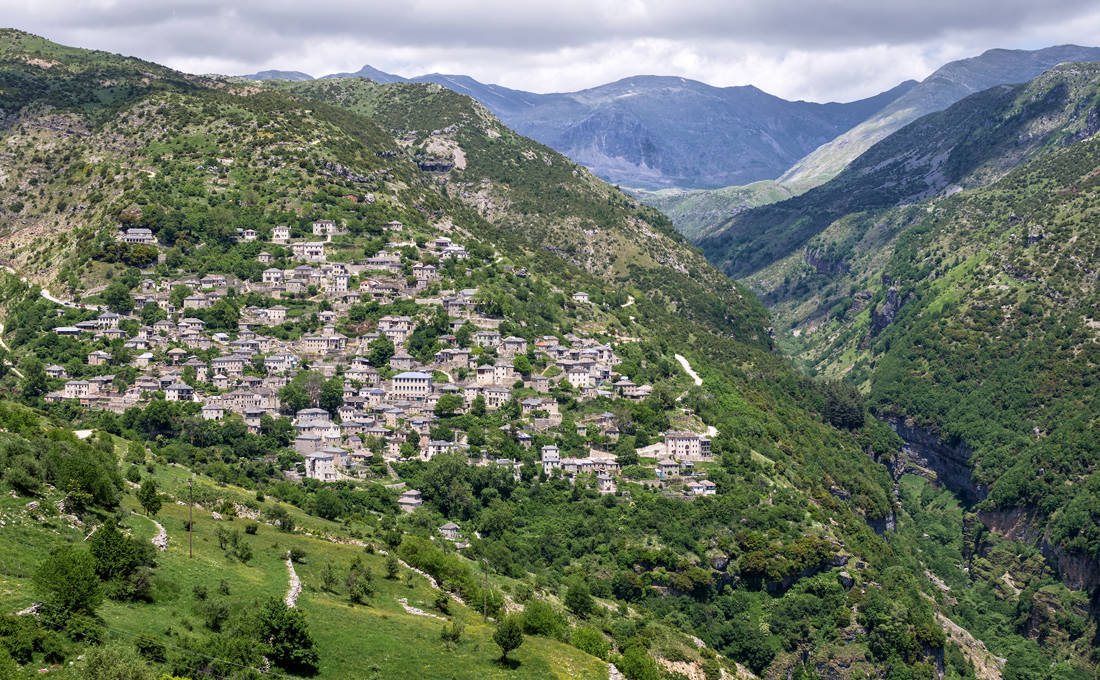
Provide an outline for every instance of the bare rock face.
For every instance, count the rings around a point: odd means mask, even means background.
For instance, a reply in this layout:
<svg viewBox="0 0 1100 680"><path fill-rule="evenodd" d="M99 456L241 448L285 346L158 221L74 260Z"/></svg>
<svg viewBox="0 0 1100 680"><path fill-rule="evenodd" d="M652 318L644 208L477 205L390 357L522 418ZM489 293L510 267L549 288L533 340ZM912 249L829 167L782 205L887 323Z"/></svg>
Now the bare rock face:
<svg viewBox="0 0 1100 680"><path fill-rule="evenodd" d="M871 337L875 337L885 329L895 318L903 303L900 298L898 288L891 286L887 291L884 301L873 308L871 312L871 326L870 333Z"/></svg>
<svg viewBox="0 0 1100 680"><path fill-rule="evenodd" d="M979 512L979 517L983 524L992 531L1008 539L1030 544L1037 546L1043 555L1056 569L1066 586L1075 590L1095 590L1100 588L1100 562L1080 553L1070 553L1060 546L1051 543L1049 530L1043 530L1044 523L1043 518L1037 510L1028 508L1012 508Z"/></svg>
<svg viewBox="0 0 1100 680"><path fill-rule="evenodd" d="M987 488L972 479L971 450L962 442L946 442L936 433L915 425L912 421L891 415L884 420L903 440L902 454L898 460L903 469L906 462L934 472L938 481L961 498L965 503L970 504L983 500L987 493ZM895 476L901 471L896 469Z"/></svg>

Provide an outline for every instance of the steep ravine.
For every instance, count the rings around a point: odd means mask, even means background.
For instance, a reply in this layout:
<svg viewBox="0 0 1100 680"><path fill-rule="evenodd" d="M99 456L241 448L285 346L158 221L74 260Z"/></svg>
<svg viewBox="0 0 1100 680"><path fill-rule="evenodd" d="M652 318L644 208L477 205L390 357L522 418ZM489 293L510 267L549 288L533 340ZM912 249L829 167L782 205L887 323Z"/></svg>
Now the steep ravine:
<svg viewBox="0 0 1100 680"><path fill-rule="evenodd" d="M897 479L903 473L922 473L934 479L954 493L967 505L973 505L983 500L988 492L985 486L973 480L970 462L972 452L964 442L953 443L945 442L934 432L916 425L911 420L895 416L881 417L903 440L902 451L891 467L891 473ZM1059 574L1064 583L1071 589L1100 593L1100 562L1078 553L1068 553L1061 547L1051 543L1049 530L1045 529L1043 519L1034 509L1026 508L980 510L977 516L988 529L1006 538L1036 546Z"/></svg>

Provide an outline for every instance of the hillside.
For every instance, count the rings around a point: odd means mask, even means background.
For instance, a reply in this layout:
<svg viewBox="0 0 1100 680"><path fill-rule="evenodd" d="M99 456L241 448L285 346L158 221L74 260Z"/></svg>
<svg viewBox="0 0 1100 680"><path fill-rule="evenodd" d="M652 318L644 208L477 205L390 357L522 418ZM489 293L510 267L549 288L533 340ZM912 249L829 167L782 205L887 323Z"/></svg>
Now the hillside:
<svg viewBox="0 0 1100 680"><path fill-rule="evenodd" d="M997 49L989 50L978 56L946 64L864 121L815 150L783 173L778 182L795 187L817 186L837 175L851 162L879 141L924 115L942 110L970 95L1001 84L1026 83L1057 64L1100 60L1100 48L1062 45L1032 51Z"/></svg>
<svg viewBox="0 0 1100 680"><path fill-rule="evenodd" d="M1093 592L1100 582L1100 553L1097 549L1096 470L1087 461L1095 459L1097 340L1095 330L1097 233L1092 224L1096 208L1097 108L1100 65L1062 65L1012 93L992 120L982 117L945 157L972 157L971 144L995 151L994 158L974 166L954 194L886 210L859 211L839 216L801 249L747 279L775 311L781 342L816 370L864 386L875 411L913 441L915 460L938 473L950 489L972 504L990 529L1036 545L1058 565L1067 583ZM938 113L914 123L926 132L910 141L925 155L932 128L954 118ZM1004 161L1019 165L988 185L984 172ZM989 92L962 101L944 114L983 103ZM913 164L916 174L907 180L928 185L919 165ZM912 125L882 144L901 144ZM1046 107L1044 115L1029 116L1028 106Z"/></svg>
<svg viewBox="0 0 1100 680"><path fill-rule="evenodd" d="M629 680L766 676L932 677L970 678L991 652L1009 659L1008 671L1056 665L1074 678L1095 672L1095 661L1074 641L1096 630L1043 562L990 535L964 544L973 565L964 577L950 560L962 541L943 547L922 538L963 522L942 501L902 495L891 472L902 441L868 413L855 389L798 375L771 347L769 318L753 295L723 277L661 217L546 147L511 132L475 101L435 85L340 79L256 85L238 80L199 79L117 56L70 50L18 32L3 33L1 88L4 214L0 391L19 406L0 400L0 483L6 511L0 540L28 546L0 567L0 599L12 612L41 601L38 612L2 618L0 644L24 676L50 664L58 675L100 680L113 668L134 668L130 677L247 678L263 667L285 676L613 677L610 663ZM183 557L184 492L194 474L196 558ZM1046 626L1014 627L1004 612L1036 602ZM292 612L278 603L293 569L305 586ZM158 555L145 540L160 532L143 514L163 516L169 549ZM1003 575L1044 595L993 588ZM950 601L925 569L953 582Z"/></svg>
<svg viewBox="0 0 1100 680"><path fill-rule="evenodd" d="M740 213L699 241L709 259L731 275L744 278L804 247L811 238L845 215L887 208L989 183L1034 155L1095 132L1096 121L1090 103L1095 93L1094 67L1087 65L1071 65L1053 70L1026 85L996 87L969 97L944 111L917 120L866 151L833 180L792 199Z"/></svg>
<svg viewBox="0 0 1100 680"><path fill-rule="evenodd" d="M556 150L614 184L649 189L672 187L709 188L773 179L806 153L874 114L917 83L908 81L878 95L854 102L821 104L780 99L751 86L719 88L679 77L637 76L573 93L538 94L481 83L467 76L435 74L404 78L366 66L358 72L328 75L322 79L365 77L379 83L434 83L479 101L509 127ZM267 74L254 74L245 78L268 79Z"/></svg>
<svg viewBox="0 0 1100 680"><path fill-rule="evenodd" d="M734 186L717 189L705 190L666 189L653 192L637 189L628 190L630 194L636 196L639 201L660 211L667 216L681 234L690 240L697 240L704 237L731 217L745 211L791 198L796 194L773 180L764 180L743 186Z"/></svg>
<svg viewBox="0 0 1100 680"><path fill-rule="evenodd" d="M837 570L858 557L861 584L888 566L890 549L870 528L892 513L887 471L861 452L859 441L882 430L865 429L861 404L793 373L770 348L761 304L715 271L661 218L549 149L510 132L473 101L432 85L375 86L365 81L322 81L315 91L257 88L235 81L201 81L119 57L70 50L8 31L0 69L4 83L21 83L18 97L0 98L5 114L4 251L14 272L4 283L5 392L77 429L106 431L149 448L157 466L173 464L342 525L441 580L443 589L475 604L482 596L475 565L484 564L497 586L484 596L493 618L520 611L529 639L514 656L515 677L574 676L596 666L585 650L617 665L633 680L669 667L693 674L791 669L806 661L792 651L809 626L822 641L852 623L794 607L805 599L849 607ZM104 603L81 629L52 620L17 625L61 647L12 648L26 666L72 659L86 650L90 633L130 650L129 632L146 631L141 648L156 669L186 677L241 676L264 661L247 618L191 619L145 630L163 603L186 597L189 582L147 602ZM407 653L373 662L380 677L439 667L442 623L399 615L396 591L340 554L326 595L302 605L319 650L318 674L338 678L386 640ZM124 498L122 482L70 482L21 443L3 483L26 503L103 491L101 503L81 508L80 521L94 526ZM218 546L252 568L236 570L249 597L269 594L289 538L255 542L246 531ZM452 652L470 676L496 672L488 628L469 625ZM884 612L881 622L907 639L941 644L928 608ZM890 662L889 651L854 639L820 646L823 665L838 651L876 669ZM21 593L58 537L34 534L44 549L12 576L11 591ZM437 597L413 577L408 605L429 611ZM157 652L160 645L217 662L200 668ZM888 592L917 599L918 584L892 580ZM373 625L381 636L349 644L346 632ZM354 596L381 608L378 618L341 602ZM125 473L139 482L151 473L137 454ZM190 574L174 556L157 569ZM262 505L264 517L288 527L278 510ZM206 508L229 512L219 490ZM97 90L117 87L119 95L103 104ZM744 616L728 621L727 608L743 608ZM280 672L302 674L285 658ZM924 652L904 662L928 665ZM163 513L180 520L174 501Z"/></svg>

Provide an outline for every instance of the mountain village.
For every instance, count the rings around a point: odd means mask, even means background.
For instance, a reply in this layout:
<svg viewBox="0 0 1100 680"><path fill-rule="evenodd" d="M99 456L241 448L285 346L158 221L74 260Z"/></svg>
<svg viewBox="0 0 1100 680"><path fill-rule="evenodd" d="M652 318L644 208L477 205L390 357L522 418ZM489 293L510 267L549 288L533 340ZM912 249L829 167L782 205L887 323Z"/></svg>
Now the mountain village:
<svg viewBox="0 0 1100 680"><path fill-rule="evenodd" d="M357 262L330 262L331 238L347 232L331 220L318 220L305 237L292 239L290 227L275 226L271 234L272 249L290 257L260 251L258 261L269 266L258 283L220 274L177 280L144 279L134 297L135 314L123 315L104 310L95 319L53 329L57 335L108 341L121 339L138 374L131 384L112 375L113 354L101 348L88 353L85 363L98 374L71 380L62 365L47 366L46 375L65 384L45 397L49 401L72 400L84 407L121 413L156 399L200 404L204 421L240 417L250 432L259 433L265 417L292 416L294 431L293 448L304 460L283 474L290 480L309 478L325 482L358 478L377 452L387 462L468 451L465 433L455 432L452 441L429 437L440 410L498 409L517 399L522 427L503 426L510 438L529 451L538 433L552 437L563 422L552 388L566 382L579 403L603 398L643 401L653 390L615 372L620 361L612 345L574 334L525 338L497 332L502 320L477 313L477 289L439 290L439 262L468 260L466 248L443 236L421 243L400 240L401 222L385 225L393 239L378 254ZM600 493L615 493L621 466L608 445L620 437L614 414L602 411L576 423L578 435L597 433L585 457L563 457L556 443L542 443L529 456L545 476L593 477ZM642 482L660 486L672 479L682 482L683 496L715 495L715 484L696 472L695 463L712 461L709 437L691 431L668 431L660 441L637 450L655 474ZM326 379L343 376L342 405L333 413L318 407L289 412L278 393L302 370L319 371ZM240 309L237 332L213 332L193 312L212 308L233 291L277 303ZM450 332L437 338L444 346L425 364L410 354L407 346L421 315L445 312ZM412 301L418 315L382 315L375 328L350 336L340 332L352 308L368 300L383 305ZM293 318L287 304L304 299L318 303L318 331L283 340L266 333ZM120 242L156 248L157 242L149 229L131 228L118 232ZM509 467L520 480L523 460L473 458L471 464ZM144 325L136 313L152 303L167 317ZM383 366L372 365L371 348L380 341L391 350ZM399 506L410 511L421 505L420 493L412 489L400 497ZM589 305L589 294L579 290L570 296L574 304ZM250 229L238 233L238 241L257 241L257 233ZM402 254L416 248L417 262L410 266ZM530 369L535 361L546 363L541 373Z"/></svg>

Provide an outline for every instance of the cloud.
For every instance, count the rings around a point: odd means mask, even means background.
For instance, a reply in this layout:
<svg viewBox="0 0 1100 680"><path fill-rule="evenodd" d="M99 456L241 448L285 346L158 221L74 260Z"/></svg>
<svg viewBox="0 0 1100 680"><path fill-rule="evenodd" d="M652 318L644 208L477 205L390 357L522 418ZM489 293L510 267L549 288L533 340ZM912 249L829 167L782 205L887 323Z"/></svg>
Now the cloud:
<svg viewBox="0 0 1100 680"><path fill-rule="evenodd" d="M503 0L420 0L351 3L322 0L306 3L283 0L162 0L102 0L67 2L0 0L3 21L60 42L130 54L192 72L245 73L268 68L302 70L316 75L357 69L365 63L406 76L435 71L468 74L482 81L535 91L574 90L639 73L678 75L720 85L754 84L781 97L839 101L869 95L909 78L922 78L945 61L978 53L992 47L1037 47L1070 42L1089 44L1100 31L1100 9L1093 0L905 0L789 0L780 3L751 0L560 0L550 3Z"/></svg>

